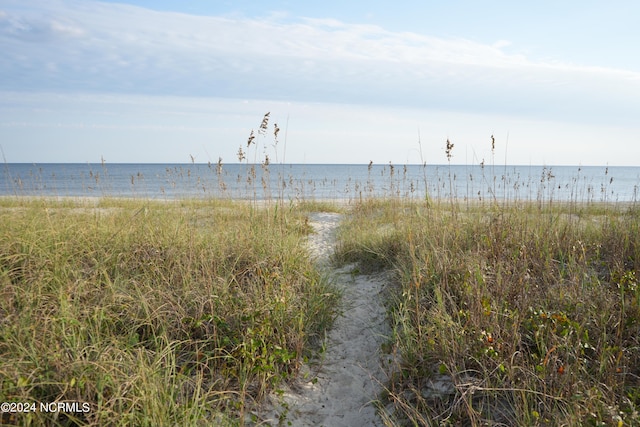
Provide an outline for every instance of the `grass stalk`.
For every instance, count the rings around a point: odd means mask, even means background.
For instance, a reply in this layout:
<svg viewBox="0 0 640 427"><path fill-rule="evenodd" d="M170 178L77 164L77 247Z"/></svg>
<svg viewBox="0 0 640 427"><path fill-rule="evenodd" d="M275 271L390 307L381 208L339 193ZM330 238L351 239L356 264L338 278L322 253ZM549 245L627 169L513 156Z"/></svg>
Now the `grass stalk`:
<svg viewBox="0 0 640 427"><path fill-rule="evenodd" d="M395 333L390 347L398 349L402 361L401 372L388 385L388 401L395 409L393 425L452 425L521 424L546 426L565 425L637 425L640 390L640 343L637 332L640 322L638 279L640 269L638 211L626 206L540 202L513 202L490 206L459 203L453 216L448 205L372 200L355 206L351 218L341 230L336 261L360 263L360 270L391 269L398 278L389 304Z"/></svg>
<svg viewBox="0 0 640 427"><path fill-rule="evenodd" d="M20 402L76 401L90 404L89 412L70 414L36 413L3 415L3 424L14 420L21 425L195 425L215 419L236 424L269 390L295 376L302 360L310 354L314 342L331 323L338 295L326 278L317 271L303 244L309 229L304 210L268 207L259 209L247 203L186 200L170 202L103 200L97 205L39 200L4 199L0 215L0 352L3 362L0 368L0 400Z"/></svg>

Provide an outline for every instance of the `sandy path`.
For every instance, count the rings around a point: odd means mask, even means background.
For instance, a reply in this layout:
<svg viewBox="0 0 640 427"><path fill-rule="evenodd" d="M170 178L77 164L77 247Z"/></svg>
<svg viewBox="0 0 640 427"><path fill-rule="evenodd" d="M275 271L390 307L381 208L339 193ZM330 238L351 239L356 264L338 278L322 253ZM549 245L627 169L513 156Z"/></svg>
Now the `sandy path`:
<svg viewBox="0 0 640 427"><path fill-rule="evenodd" d="M265 410L258 415L260 425L322 426L333 427L384 426L373 403L376 399L386 378L384 367L389 363L389 356L381 354L381 346L390 332L381 295L384 283L383 276L359 276L351 273L351 267L333 269L327 263L335 242L335 232L342 215L331 213L315 213L310 216L310 222L316 232L309 239L310 249L321 266L333 276L337 284L344 292L342 312L327 337L325 354L322 359L310 362L309 366L304 366L297 382L284 390L284 394L270 396Z"/></svg>

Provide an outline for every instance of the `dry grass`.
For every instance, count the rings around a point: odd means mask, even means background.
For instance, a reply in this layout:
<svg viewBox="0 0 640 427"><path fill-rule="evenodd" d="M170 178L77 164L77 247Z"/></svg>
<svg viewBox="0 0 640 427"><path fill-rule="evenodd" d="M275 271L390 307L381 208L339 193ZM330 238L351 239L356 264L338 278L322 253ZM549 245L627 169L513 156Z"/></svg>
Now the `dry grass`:
<svg viewBox="0 0 640 427"><path fill-rule="evenodd" d="M336 259L340 262L359 262L362 270L394 269L398 280L390 302L395 334L390 345L401 355L401 372L388 383L388 399L395 409L392 425L508 425L571 426L639 425L640 393L640 211L629 207L598 204L505 203L501 205L473 205L443 202L419 203L394 200L365 202L355 207L351 220L343 227Z"/></svg>
<svg viewBox="0 0 640 427"><path fill-rule="evenodd" d="M276 385L294 375L314 342L332 322L337 295L332 286L317 272L302 242L310 231L303 210L271 204L264 207L215 201L154 202L139 200L64 201L14 199L1 201L0 225L0 401L29 402L89 402L88 413L56 413L2 414L2 422L23 425L198 425L242 423L248 407Z"/></svg>
<svg viewBox="0 0 640 427"><path fill-rule="evenodd" d="M350 220L342 227L334 260L339 263L358 262L362 272L391 268L397 275L389 303L394 333L389 348L398 353L401 367L387 385L387 400L394 411L385 419L388 425L505 425L568 426L640 425L640 243L640 213L636 207L595 202L610 200L609 187L603 183L600 192L578 175L572 184L569 202L559 202L552 170L545 168L539 182L495 174L493 136L491 174L482 159L480 176L468 176L464 195L451 168L454 144L447 140L448 177L428 182L426 164L421 157L422 177L411 178L407 168L383 167L378 180L370 162L366 182L350 181L343 190L328 177L320 184L302 177L285 176L283 168L270 170L270 152L279 162L279 126L273 123L273 140L268 142L269 112L238 151L238 176L227 175L221 158L206 176L192 176L191 169L167 168L167 192L177 198L169 203L140 199L67 200L7 198L0 201L0 402L87 402L90 412L2 414L2 424L35 425L238 425L246 421L248 408L283 381L290 379L333 320L339 294L315 268L302 242L310 231L306 212L352 208ZM100 173L91 173L89 187L111 195L105 162ZM217 200L183 200L174 191L185 183L201 195L216 195ZM304 200L317 186L344 200L328 202ZM143 175L131 176L133 196L147 194ZM247 199L243 204L223 200L232 197Z"/></svg>

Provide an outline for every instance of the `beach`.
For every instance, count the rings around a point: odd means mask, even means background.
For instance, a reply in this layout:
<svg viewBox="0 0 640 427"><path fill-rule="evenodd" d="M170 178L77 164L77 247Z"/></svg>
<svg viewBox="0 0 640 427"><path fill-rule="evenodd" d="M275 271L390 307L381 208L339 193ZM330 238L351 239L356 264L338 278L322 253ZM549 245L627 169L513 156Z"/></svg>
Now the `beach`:
<svg viewBox="0 0 640 427"><path fill-rule="evenodd" d="M2 414L4 424L49 423L62 417L68 425L89 425L105 421L192 425L208 421L223 425L428 425L441 422L554 425L592 421L632 424L638 420L633 409L640 357L638 352L640 239L638 209L634 203L557 203L551 200L510 203L467 203L450 199L419 201L393 198L344 203L310 201L298 203L193 199L167 200L100 198L5 197L0 200L1 323L2 393L7 401L87 403L89 412Z"/></svg>

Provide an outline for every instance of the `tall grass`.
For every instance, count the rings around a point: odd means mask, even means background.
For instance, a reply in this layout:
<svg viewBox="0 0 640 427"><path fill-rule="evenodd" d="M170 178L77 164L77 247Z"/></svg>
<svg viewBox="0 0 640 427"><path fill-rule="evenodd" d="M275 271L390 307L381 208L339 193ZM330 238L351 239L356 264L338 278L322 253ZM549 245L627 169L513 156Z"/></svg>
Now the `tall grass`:
<svg viewBox="0 0 640 427"><path fill-rule="evenodd" d="M476 201L458 199L453 186L456 176L449 173L449 197L424 202L408 199L367 200L354 206L351 218L343 226L334 260L339 263L358 262L362 270L391 269L397 278L390 294L390 308L394 333L388 347L397 353L398 368L388 382L386 392L390 410L383 414L388 425L506 425L563 426L640 425L640 287L640 213L635 202L617 204L609 198L611 178L601 186L601 202L594 202L594 188L575 179L572 188L559 188L552 170L544 168L534 198L531 183L527 184L529 196L522 198L519 176L513 185L506 172L499 183L491 165L492 183L487 179L483 160L481 184L487 187L491 203L486 203L480 190ZM570 191L570 200L556 200L556 190ZM451 160L453 144L447 139L446 150L447 160ZM492 136L492 162L496 142ZM497 197L499 190L510 197Z"/></svg>
<svg viewBox="0 0 640 427"><path fill-rule="evenodd" d="M90 412L2 414L2 423L25 425L185 425L238 424L247 419L247 408L282 381L294 376L312 344L332 322L337 292L315 268L303 242L310 230L303 210L274 205L258 209L248 204L217 201L152 202L147 200L54 201L43 199L4 199L0 211L0 401L29 402L88 402Z"/></svg>
<svg viewBox="0 0 640 427"><path fill-rule="evenodd" d="M565 189L549 167L537 178L495 174L493 136L490 173L482 160L479 172L469 169L462 185L451 162L454 144L446 140L447 169L444 176L422 162L416 176L405 166L369 164L364 178L342 180L332 177L285 176L284 163L273 169L270 152L278 163L278 124L273 125L273 143L268 143L269 113L238 151L239 168L230 173L221 158L202 175L196 167L168 167L159 190L150 187L159 177L130 176L130 200L108 199L124 183L116 181L105 162L80 182L82 195L95 190L102 198L97 200L0 198L0 402L89 402L90 412L2 414L2 423L25 425L238 425L249 419L250 408L271 390L292 377L333 320L339 293L314 266L303 243L310 230L305 213L314 210L334 210L330 198L350 201L351 214L341 230L335 261L359 263L362 272L391 268L397 275L389 302L394 333L388 347L399 354L400 367L387 384L387 397L394 410L387 422L392 425L639 425L640 386L639 221L635 189L632 204L616 204L608 169L600 189L579 174ZM27 182L6 172L15 195L44 193L60 196L79 183L53 179L40 173ZM172 201L150 201L159 193Z"/></svg>
<svg viewBox="0 0 640 427"><path fill-rule="evenodd" d="M391 298L394 335L389 347L397 349L401 362L400 372L388 384L388 399L395 409L393 425L639 425L640 392L640 211L627 205L519 202L490 205L440 202L425 203L393 200L365 202L357 205L341 232L336 259L340 262L359 262L362 269L393 269L398 281Z"/></svg>

